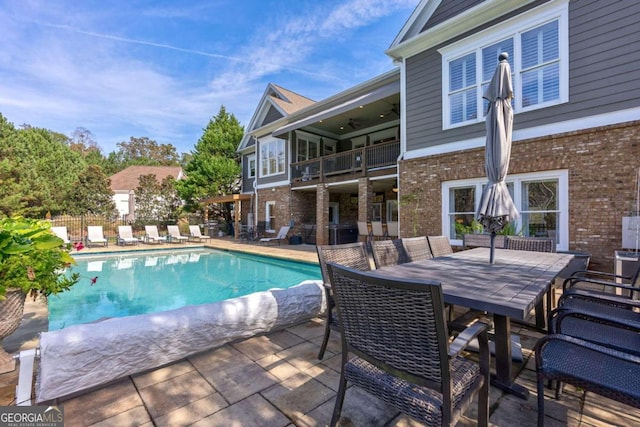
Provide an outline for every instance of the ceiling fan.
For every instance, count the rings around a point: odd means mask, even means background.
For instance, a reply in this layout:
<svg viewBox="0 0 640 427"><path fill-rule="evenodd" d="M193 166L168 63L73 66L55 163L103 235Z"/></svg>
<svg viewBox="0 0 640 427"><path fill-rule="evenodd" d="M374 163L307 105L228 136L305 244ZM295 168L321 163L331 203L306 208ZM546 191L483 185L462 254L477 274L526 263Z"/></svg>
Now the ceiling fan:
<svg viewBox="0 0 640 427"><path fill-rule="evenodd" d="M380 118L383 118L389 115L395 115L395 117L399 118L400 116L400 107L399 105L394 103L392 106L390 110L385 111L380 114Z"/></svg>

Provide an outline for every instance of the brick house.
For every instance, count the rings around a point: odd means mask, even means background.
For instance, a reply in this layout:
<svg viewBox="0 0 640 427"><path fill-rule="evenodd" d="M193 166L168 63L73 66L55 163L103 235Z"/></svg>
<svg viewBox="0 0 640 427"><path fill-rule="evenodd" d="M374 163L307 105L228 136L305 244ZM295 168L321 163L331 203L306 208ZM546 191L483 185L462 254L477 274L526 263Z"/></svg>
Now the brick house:
<svg viewBox="0 0 640 427"><path fill-rule="evenodd" d="M521 216L514 227L525 235L556 236L558 250L577 250L591 253L594 268L611 269L614 251L622 246L622 218L635 210L636 178L640 155L640 37L638 30L640 3L630 0L611 2L553 0L422 0L386 52L399 67L355 87L248 131L248 137L255 141L255 188L242 188L252 193L256 218L281 217L294 222L296 233L303 233L305 224L314 224L317 244L336 243L332 227L377 219L400 222L400 236L445 234L457 246L470 225L486 178L484 168L485 135L482 90L493 72L499 52L508 51L515 91L513 144L507 181Z"/></svg>

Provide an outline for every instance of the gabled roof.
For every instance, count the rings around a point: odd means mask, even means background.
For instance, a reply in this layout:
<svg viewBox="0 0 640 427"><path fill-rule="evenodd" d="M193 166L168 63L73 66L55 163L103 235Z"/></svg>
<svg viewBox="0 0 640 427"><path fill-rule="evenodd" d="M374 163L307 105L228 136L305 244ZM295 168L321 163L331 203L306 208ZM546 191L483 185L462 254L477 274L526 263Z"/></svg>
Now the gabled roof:
<svg viewBox="0 0 640 427"><path fill-rule="evenodd" d="M184 179L184 175L180 166L131 166L115 174L110 177L111 182L110 186L113 191L125 191L134 190L138 187L140 176L154 174L158 182L162 182L166 177L170 176L176 179Z"/></svg>
<svg viewBox="0 0 640 427"><path fill-rule="evenodd" d="M270 94L271 100L287 114L291 114L299 110L315 103L316 102L312 100L294 92L272 83L271 86L279 92L279 97L277 92L273 92Z"/></svg>
<svg viewBox="0 0 640 427"><path fill-rule="evenodd" d="M440 6L449 6L450 0L421 0L419 4L385 53L398 61L412 56L427 49L438 45L504 15L514 11L537 0L488 0L463 3L459 11L446 17L442 16L430 25L426 25Z"/></svg>
<svg viewBox="0 0 640 427"><path fill-rule="evenodd" d="M242 151L253 144L252 132L274 121L287 116L307 107L314 104L315 101L275 84L269 83L266 88L246 129L245 133L237 151Z"/></svg>

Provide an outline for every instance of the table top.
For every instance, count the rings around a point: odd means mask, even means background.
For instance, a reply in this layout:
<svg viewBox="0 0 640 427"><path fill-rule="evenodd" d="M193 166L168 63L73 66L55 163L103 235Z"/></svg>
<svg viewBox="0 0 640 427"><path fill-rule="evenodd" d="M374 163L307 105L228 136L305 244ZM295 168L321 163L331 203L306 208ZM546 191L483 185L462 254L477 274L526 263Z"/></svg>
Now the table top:
<svg viewBox="0 0 640 427"><path fill-rule="evenodd" d="M489 264L489 248L476 248L455 253L451 255L374 270L374 273L389 277L421 279L433 280L441 283L445 302L512 318L524 320L549 289L553 280L558 274L573 258L572 254L551 253L495 249L495 264Z"/></svg>

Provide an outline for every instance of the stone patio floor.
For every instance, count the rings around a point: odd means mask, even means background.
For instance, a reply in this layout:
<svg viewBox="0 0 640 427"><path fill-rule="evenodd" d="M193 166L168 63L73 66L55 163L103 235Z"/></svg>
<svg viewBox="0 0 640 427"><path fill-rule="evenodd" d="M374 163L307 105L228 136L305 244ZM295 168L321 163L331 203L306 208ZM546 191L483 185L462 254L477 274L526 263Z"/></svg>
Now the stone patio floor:
<svg viewBox="0 0 640 427"><path fill-rule="evenodd" d="M195 355L160 368L123 379L117 382L58 403L64 407L65 426L268 426L327 426L334 406L340 371L340 347L339 334L333 332L324 360L318 360L317 355L324 330L323 319L318 318L280 331L235 342ZM640 410L567 386L560 401L556 401L551 390L546 390L546 426L581 426L640 425ZM541 334L513 326L513 332L520 334L525 359L524 363L514 363L518 383L530 390L529 400L522 400L491 387L490 409L490 424L494 426L535 426L537 414L534 359L532 349ZM340 426L421 426L357 388L351 386L346 393ZM37 331L46 330L46 305L40 302L27 302L21 327L15 334L4 340L3 346L10 352L37 346ZM18 370L0 376L0 405L14 405ZM301 259L314 259L315 251L309 248L283 246L269 248L270 252ZM233 241L212 242L211 246L262 252L265 246L238 245ZM475 425L476 405L472 405L458 425Z"/></svg>

